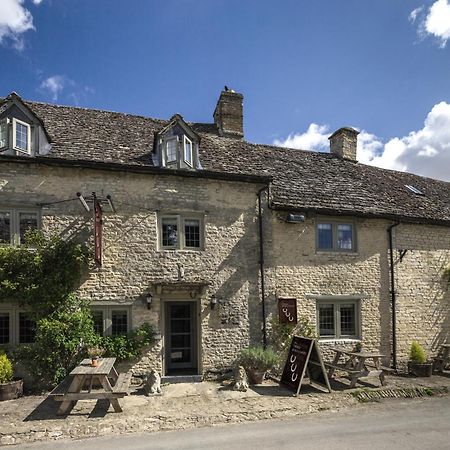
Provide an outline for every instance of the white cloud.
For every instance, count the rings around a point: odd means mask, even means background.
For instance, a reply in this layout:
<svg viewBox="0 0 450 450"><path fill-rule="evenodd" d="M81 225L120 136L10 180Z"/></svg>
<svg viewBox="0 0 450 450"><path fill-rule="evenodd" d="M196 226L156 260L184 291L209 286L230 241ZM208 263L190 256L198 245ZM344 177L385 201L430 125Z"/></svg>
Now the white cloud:
<svg viewBox="0 0 450 450"><path fill-rule="evenodd" d="M41 4L43 0L33 0L33 3L36 5L40 5Z"/></svg>
<svg viewBox="0 0 450 450"><path fill-rule="evenodd" d="M410 172L429 177L450 181L450 104L442 102L434 106L425 119L423 128L417 131L412 131L406 136L393 138L384 143L374 135L362 130L358 137L357 159L362 163L384 168ZM273 144L308 150L325 151L325 142L328 149L328 138L331 133L327 125L311 124L306 132L298 134L291 134L285 141L277 140ZM308 143L312 144L308 146L303 144Z"/></svg>
<svg viewBox="0 0 450 450"><path fill-rule="evenodd" d="M274 141L274 145L283 146L292 148L322 151L327 151L328 147L328 126L311 123L306 132L299 134L290 134L285 140L281 141L277 139Z"/></svg>
<svg viewBox="0 0 450 450"><path fill-rule="evenodd" d="M0 0L0 44L4 43L6 39L10 39L14 47L19 50L23 50L24 44L22 34L29 30L34 30L33 22L33 18L30 12L23 6L24 0Z"/></svg>
<svg viewBox="0 0 450 450"><path fill-rule="evenodd" d="M50 77L49 77L42 82L39 89L45 92L50 94L52 101L56 101L59 95L62 91L67 82L66 77L59 75L55 75Z"/></svg>
<svg viewBox="0 0 450 450"><path fill-rule="evenodd" d="M423 37L430 35L438 39L441 48L444 48L450 38L450 0L436 0L426 11L426 13L423 12L424 7L414 9L410 14L409 19L413 24L420 15L422 19L419 21L418 30L419 35Z"/></svg>

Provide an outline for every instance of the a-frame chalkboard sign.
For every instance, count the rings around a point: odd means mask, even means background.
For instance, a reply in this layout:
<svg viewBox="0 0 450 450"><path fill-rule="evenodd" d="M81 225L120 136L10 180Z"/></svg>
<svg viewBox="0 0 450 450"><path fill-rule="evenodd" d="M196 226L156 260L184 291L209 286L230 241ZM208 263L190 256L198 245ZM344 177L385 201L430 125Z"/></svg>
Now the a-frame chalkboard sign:
<svg viewBox="0 0 450 450"><path fill-rule="evenodd" d="M297 396L300 391L305 372L309 378L311 385L316 385L331 392L331 389L327 374L318 345L317 340L299 336L294 336L292 340L289 352L280 383L292 390Z"/></svg>

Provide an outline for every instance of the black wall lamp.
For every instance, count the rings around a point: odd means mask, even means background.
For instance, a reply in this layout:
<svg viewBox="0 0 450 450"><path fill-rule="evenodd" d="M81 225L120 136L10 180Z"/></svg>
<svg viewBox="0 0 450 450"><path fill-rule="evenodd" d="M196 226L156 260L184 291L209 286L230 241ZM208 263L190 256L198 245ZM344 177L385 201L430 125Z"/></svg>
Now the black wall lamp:
<svg viewBox="0 0 450 450"><path fill-rule="evenodd" d="M146 300L147 309L150 310L152 303L153 299L153 295L150 293L149 292L146 296L145 300Z"/></svg>
<svg viewBox="0 0 450 450"><path fill-rule="evenodd" d="M210 299L210 306L211 310L214 310L218 302L218 301L215 295L212 295Z"/></svg>

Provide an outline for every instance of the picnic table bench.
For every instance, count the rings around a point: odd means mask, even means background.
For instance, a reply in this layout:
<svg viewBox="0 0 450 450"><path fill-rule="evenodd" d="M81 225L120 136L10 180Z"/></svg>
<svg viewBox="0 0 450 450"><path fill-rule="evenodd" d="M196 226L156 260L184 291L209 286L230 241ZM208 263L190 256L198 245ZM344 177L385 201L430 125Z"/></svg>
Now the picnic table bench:
<svg viewBox="0 0 450 450"><path fill-rule="evenodd" d="M329 368L328 377L332 378L336 370L345 372L350 380L350 388L354 388L360 378L368 376L378 376L382 386L386 386L385 377L385 373L389 372L393 372L393 369L381 365L381 358L386 357L383 354L371 352L355 352L337 348L330 349L335 352L335 355L332 362L325 362L325 365ZM342 363L338 362L342 359L344 360Z"/></svg>
<svg viewBox="0 0 450 450"><path fill-rule="evenodd" d="M85 359L54 389L50 392L49 396L53 397L56 401L62 402L58 410L58 415L63 415L73 408L79 400L96 399L108 399L116 412L123 412L118 399L128 395L129 386L131 381L132 373L124 373L118 374L114 366L116 358L103 358L99 360L98 366L91 366L91 359ZM99 384L101 388L96 387Z"/></svg>
<svg viewBox="0 0 450 450"><path fill-rule="evenodd" d="M443 372L447 364L450 364L450 343L446 343L442 344L438 354L433 363L434 369L438 372Z"/></svg>

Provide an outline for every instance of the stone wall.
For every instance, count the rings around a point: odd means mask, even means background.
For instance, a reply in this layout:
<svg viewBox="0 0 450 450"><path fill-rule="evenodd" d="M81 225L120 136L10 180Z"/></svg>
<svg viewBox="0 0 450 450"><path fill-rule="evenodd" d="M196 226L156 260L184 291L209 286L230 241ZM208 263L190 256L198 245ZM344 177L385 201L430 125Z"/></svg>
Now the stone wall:
<svg viewBox="0 0 450 450"><path fill-rule="evenodd" d="M258 272L258 245L256 193L261 186L255 184L194 178L51 167L10 163L0 165L1 204L22 207L73 199L74 200L42 207L43 229L47 232L56 232L65 237L73 236L82 241L92 241L92 216L82 208L76 196L77 191L88 197L94 190L98 196L111 194L118 213L112 213L105 207L103 231L103 264L101 268L94 268L79 289L79 295L99 305L105 302L132 305L132 325L136 326L146 321L153 322L159 329L161 325L160 310L164 295L155 299L149 311L144 300L148 292L154 291L154 284L162 282L178 285L177 298L191 300L189 284L194 283L206 284L203 294L193 294L200 307L201 367L203 371L215 367L230 364L241 347L248 346L251 339L261 341L260 327L261 319L249 322L249 316L259 303ZM157 250L157 213L196 213L204 217L205 233L205 246L203 250ZM136 370L148 370L150 365L161 370L161 341L135 366ZM210 307L210 299L214 294L221 304L212 311Z"/></svg>

